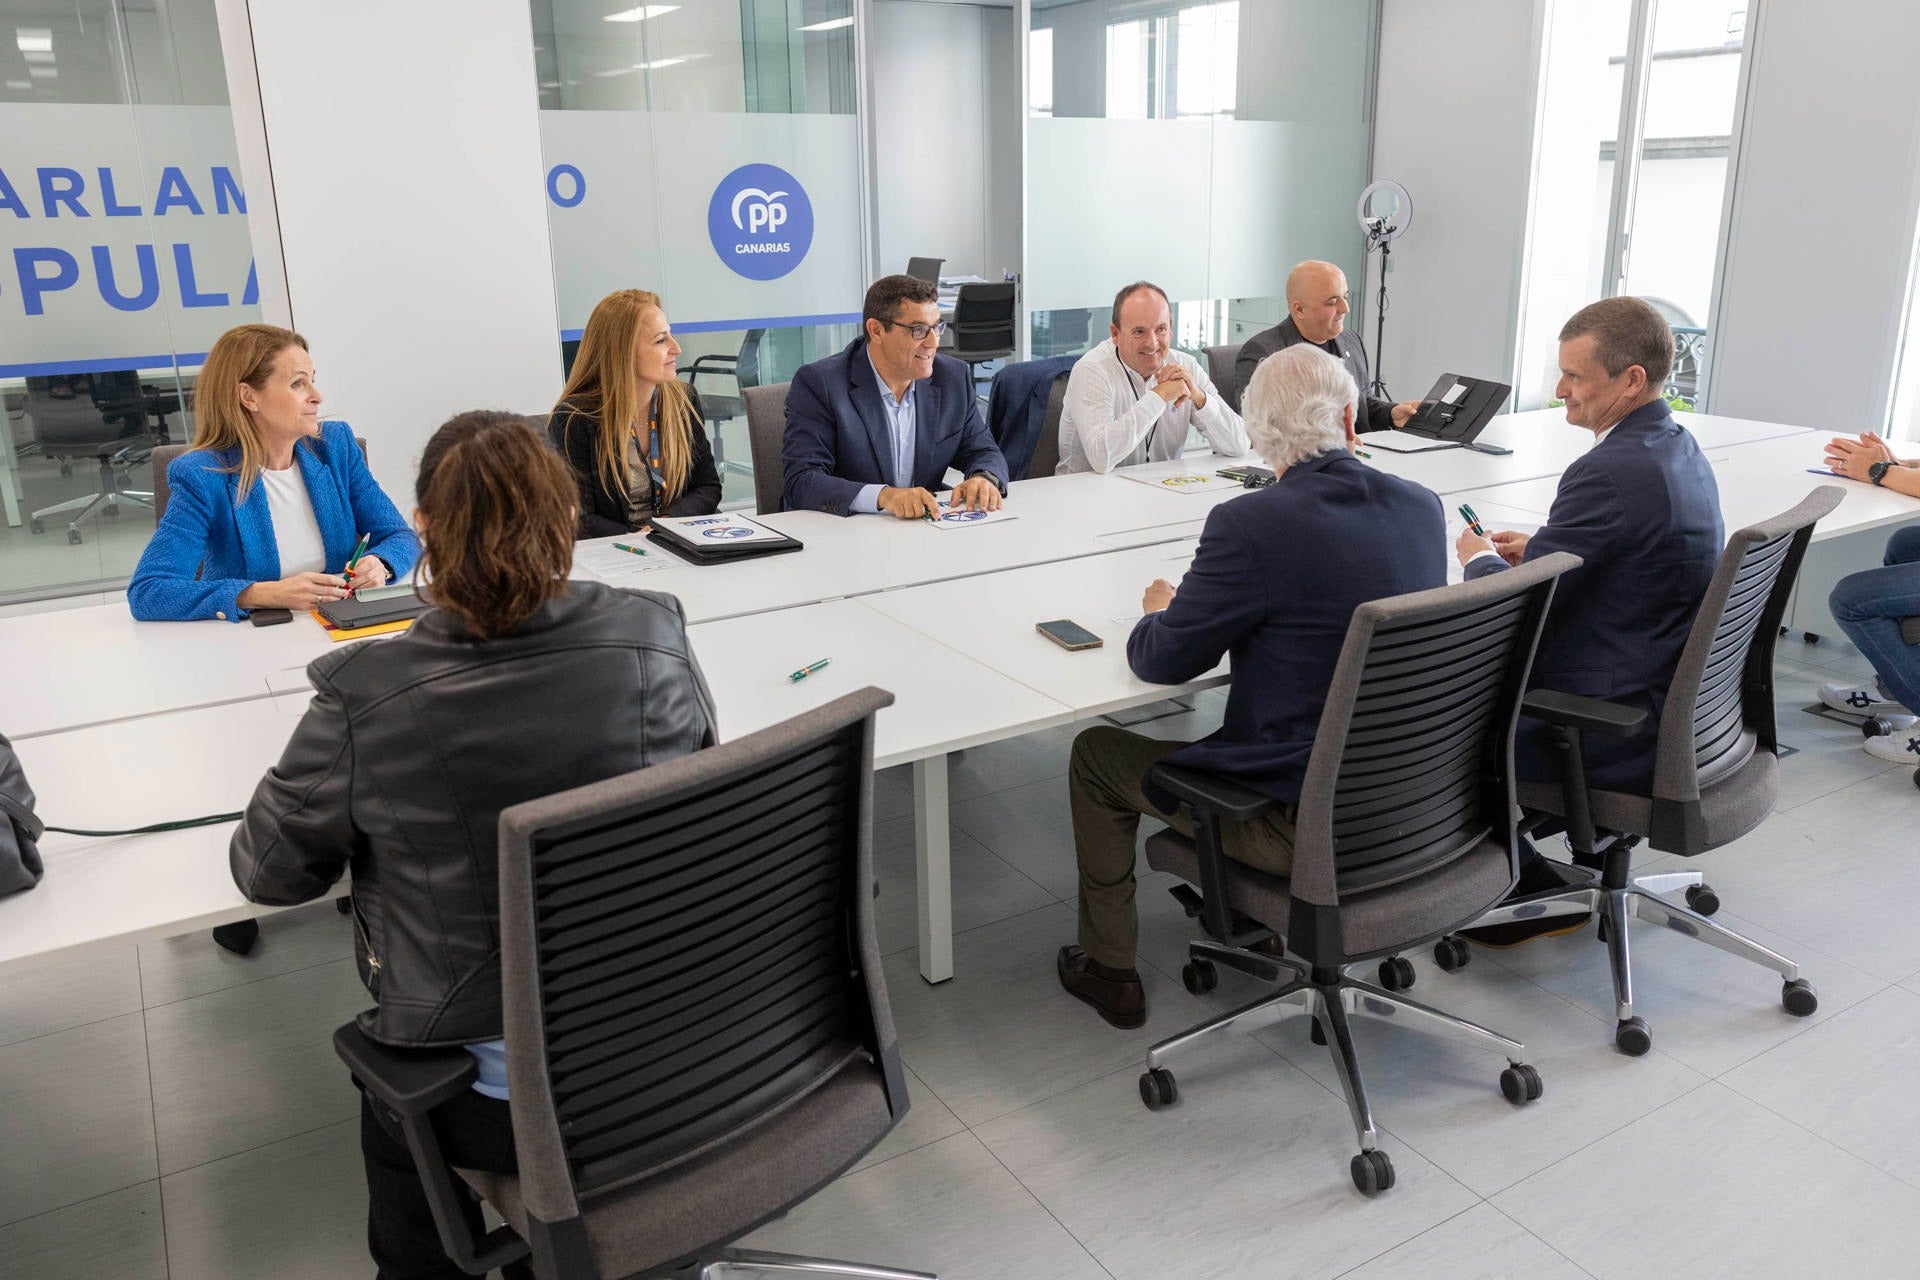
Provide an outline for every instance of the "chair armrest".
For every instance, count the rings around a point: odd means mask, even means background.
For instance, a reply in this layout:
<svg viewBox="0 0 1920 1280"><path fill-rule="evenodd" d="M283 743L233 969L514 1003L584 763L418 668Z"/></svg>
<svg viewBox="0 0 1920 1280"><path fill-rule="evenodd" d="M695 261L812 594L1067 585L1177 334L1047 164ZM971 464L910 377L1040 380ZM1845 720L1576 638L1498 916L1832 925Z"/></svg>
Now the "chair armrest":
<svg viewBox="0 0 1920 1280"><path fill-rule="evenodd" d="M1236 822L1250 821L1276 808L1279 802L1272 797L1212 774L1162 763L1154 765L1148 775L1150 781L1194 808Z"/></svg>
<svg viewBox="0 0 1920 1280"><path fill-rule="evenodd" d="M356 1023L350 1022L336 1029L333 1042L337 1054L370 1094L402 1117L416 1117L470 1089L478 1074L477 1062L465 1049L400 1050L378 1044L366 1036Z"/></svg>
<svg viewBox="0 0 1920 1280"><path fill-rule="evenodd" d="M1637 731L1648 717L1645 711L1602 700L1542 689L1528 692L1522 701L1521 714L1555 724L1623 737Z"/></svg>

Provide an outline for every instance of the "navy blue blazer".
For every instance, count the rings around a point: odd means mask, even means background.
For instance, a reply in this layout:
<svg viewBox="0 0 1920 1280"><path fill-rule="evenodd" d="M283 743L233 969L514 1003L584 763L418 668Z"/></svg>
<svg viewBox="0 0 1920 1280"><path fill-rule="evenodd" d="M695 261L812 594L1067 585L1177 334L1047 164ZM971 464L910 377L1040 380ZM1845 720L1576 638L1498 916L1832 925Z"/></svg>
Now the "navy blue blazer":
<svg viewBox="0 0 1920 1280"><path fill-rule="evenodd" d="M1013 479L1029 478L1033 454L1044 427L1047 404L1055 381L1068 376L1079 355L1064 355L1005 365L992 381L987 414L988 430L1013 469Z"/></svg>
<svg viewBox="0 0 1920 1280"><path fill-rule="evenodd" d="M1649 713L1642 730L1626 738L1583 735L1583 754L1590 782L1597 788L1648 794L1652 779L1659 717L1675 667L1725 541L1716 480L1695 439L1674 421L1665 401L1654 401L1631 412L1603 440L1564 471L1546 524L1528 542L1525 560L1563 551L1583 557L1583 565L1560 578L1535 659L1532 686L1614 701ZM1528 780L1557 782L1560 770L1548 725L1522 717L1515 746L1515 773ZM1474 579L1509 567L1488 557L1468 565L1467 576Z"/></svg>
<svg viewBox="0 0 1920 1280"><path fill-rule="evenodd" d="M188 620L222 618L236 623L246 616L236 597L251 584L283 577L264 485L256 481L243 503L238 500L238 451L195 449L176 457L166 471L171 491L166 511L136 568L127 595L134 618L142 620ZM411 571L419 555L419 540L370 472L348 424L326 420L317 439L303 440L293 450L321 532L330 571L342 569L362 533L370 534L368 553L382 558L396 580Z"/></svg>
<svg viewBox="0 0 1920 1280"><path fill-rule="evenodd" d="M1329 686L1355 607L1369 600L1446 585L1446 526L1439 497L1420 485L1373 470L1342 448L1291 467L1275 484L1212 508L1191 565L1168 609L1142 617L1127 640L1130 667L1141 680L1173 684L1196 678L1230 653L1233 673L1223 725L1218 731L1169 755L1168 762L1220 773L1289 804L1297 800ZM1172 798L1148 789L1149 800L1171 812Z"/></svg>
<svg viewBox="0 0 1920 1280"><path fill-rule="evenodd" d="M894 485L893 452L878 384L863 335L836 355L801 367L789 388L782 452L783 474L782 506L788 510L820 510L843 516L852 515L851 501L868 484ZM945 487L941 478L950 466L965 475L987 473L1004 489L1009 479L1008 467L979 413L969 367L952 357L936 356L932 375L915 386L916 442L912 485L936 492Z"/></svg>

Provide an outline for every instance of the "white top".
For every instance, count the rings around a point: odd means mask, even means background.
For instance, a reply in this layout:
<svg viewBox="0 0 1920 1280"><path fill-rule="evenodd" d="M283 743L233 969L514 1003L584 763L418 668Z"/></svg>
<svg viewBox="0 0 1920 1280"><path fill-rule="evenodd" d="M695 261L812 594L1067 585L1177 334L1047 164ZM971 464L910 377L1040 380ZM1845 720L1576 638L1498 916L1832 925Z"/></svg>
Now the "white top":
<svg viewBox="0 0 1920 1280"><path fill-rule="evenodd" d="M324 572L327 568L325 546L298 462L282 471L262 469L257 474L265 489L280 562L280 576L284 578L300 572Z"/></svg>
<svg viewBox="0 0 1920 1280"><path fill-rule="evenodd" d="M1249 444L1241 418L1225 401L1192 356L1171 348L1166 360L1181 367L1207 400L1204 408L1196 412L1190 398L1171 406L1151 390L1158 378L1145 379L1123 363L1111 338L1093 347L1075 363L1070 375L1059 431L1057 474L1091 471L1103 473L1130 463L1167 460L1180 456L1191 428L1196 426L1215 452L1237 457L1248 453Z"/></svg>

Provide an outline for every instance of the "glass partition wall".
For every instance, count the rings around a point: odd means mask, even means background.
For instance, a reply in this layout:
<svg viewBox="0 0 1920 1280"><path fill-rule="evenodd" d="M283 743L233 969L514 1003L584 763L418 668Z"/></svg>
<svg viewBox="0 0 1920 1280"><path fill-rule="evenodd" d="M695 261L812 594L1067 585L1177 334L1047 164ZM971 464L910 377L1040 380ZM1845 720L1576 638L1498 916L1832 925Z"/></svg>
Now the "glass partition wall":
<svg viewBox="0 0 1920 1280"><path fill-rule="evenodd" d="M1374 5L1364 0L1200 0L1133 4L1120 0L1032 0L1028 49L1026 292L1033 356L1079 353L1107 338L1112 296L1120 286L1142 277L1159 284L1174 301L1176 344L1197 354L1206 346L1239 343L1285 318L1285 278L1294 262L1313 257L1340 264L1351 284L1356 329L1363 319L1364 249L1354 207L1369 174Z"/></svg>
<svg viewBox="0 0 1920 1280"><path fill-rule="evenodd" d="M0 402L0 604L123 586L154 528L150 455L154 445L191 438L194 374L213 340L229 326L259 319L258 292L214 0L171 0L159 6L122 0L0 0Z"/></svg>
<svg viewBox="0 0 1920 1280"><path fill-rule="evenodd" d="M866 279L852 0L692 0L627 7L622 0L531 0L555 284L568 362L595 301L618 288L644 288L660 294L683 353L678 366L703 397L728 506L751 506L754 492L742 389L789 380L801 364L829 354L854 337Z"/></svg>

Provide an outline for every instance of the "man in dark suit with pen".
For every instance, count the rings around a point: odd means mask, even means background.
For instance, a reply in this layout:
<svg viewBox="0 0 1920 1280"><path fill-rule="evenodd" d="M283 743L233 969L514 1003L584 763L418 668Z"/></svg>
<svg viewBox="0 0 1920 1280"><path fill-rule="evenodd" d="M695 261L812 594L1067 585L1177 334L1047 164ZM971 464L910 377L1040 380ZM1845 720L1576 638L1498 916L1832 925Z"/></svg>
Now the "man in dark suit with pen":
<svg viewBox="0 0 1920 1280"><path fill-rule="evenodd" d="M1554 552L1576 553L1584 564L1561 577L1532 668L1534 687L1604 699L1647 712L1643 727L1628 737L1584 737L1582 747L1589 781L1595 788L1643 793L1651 786L1659 718L1674 670L1725 541L1715 476L1693 437L1674 420L1663 394L1673 352L1671 333L1657 311L1639 298L1615 296L1576 312L1560 331L1560 396L1570 424L1594 431L1595 445L1564 471L1546 524L1536 534L1463 532L1456 546L1469 580ZM1558 781L1560 764L1547 724L1522 716L1515 745L1515 772L1529 781ZM1473 940L1499 947L1584 927L1585 918L1560 916L1464 931ZM1516 897L1561 886L1558 876L1526 845Z"/></svg>
<svg viewBox="0 0 1920 1280"><path fill-rule="evenodd" d="M951 467L966 477L954 488L948 502L974 510L997 510L1006 492L1009 470L977 407L971 373L963 362L936 353L943 328L934 284L902 274L881 278L868 289L863 307L863 334L840 353L800 368L788 392L782 452L784 510L821 510L839 515L882 512L904 519L937 518L944 473Z"/></svg>
<svg viewBox="0 0 1920 1280"><path fill-rule="evenodd" d="M1445 585L1445 518L1434 492L1365 466L1351 452L1359 390L1340 360L1303 345L1279 353L1260 367L1248 389L1243 420L1251 446L1276 474L1272 485L1211 509L1191 566L1177 588L1161 579L1148 586L1126 649L1130 668L1141 680L1171 684L1193 680L1230 654L1234 676L1221 729L1196 743L1167 741L1102 726L1080 733L1073 746L1068 781L1079 875L1079 941L1059 951L1056 971L1063 986L1115 1027L1136 1027L1146 1020L1144 990L1135 967L1137 924L1133 870L1140 817L1149 814L1191 835L1191 823L1169 797L1143 784L1149 768L1162 758L1224 775L1281 800L1281 807L1256 822L1228 825L1222 836L1228 857L1279 876L1290 873L1297 799L1328 689L1355 606L1368 600Z"/></svg>

